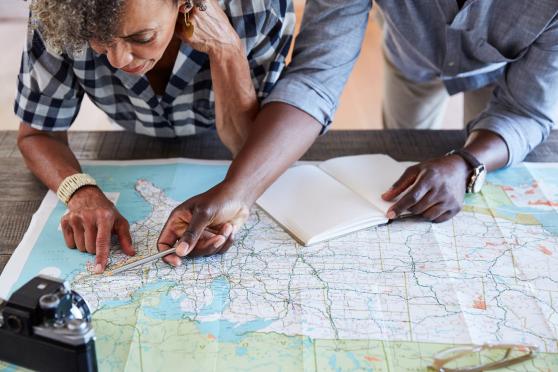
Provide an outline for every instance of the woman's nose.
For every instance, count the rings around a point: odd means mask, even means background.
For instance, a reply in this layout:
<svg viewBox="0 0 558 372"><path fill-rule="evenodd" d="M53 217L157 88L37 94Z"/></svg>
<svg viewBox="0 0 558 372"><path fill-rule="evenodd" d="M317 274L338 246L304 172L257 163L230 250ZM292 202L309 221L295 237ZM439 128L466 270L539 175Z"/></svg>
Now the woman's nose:
<svg viewBox="0 0 558 372"><path fill-rule="evenodd" d="M109 61L112 66L119 69L124 67L128 65L133 61L133 57L129 49L124 47L121 43L117 43L117 44L110 46L107 50L106 54Z"/></svg>

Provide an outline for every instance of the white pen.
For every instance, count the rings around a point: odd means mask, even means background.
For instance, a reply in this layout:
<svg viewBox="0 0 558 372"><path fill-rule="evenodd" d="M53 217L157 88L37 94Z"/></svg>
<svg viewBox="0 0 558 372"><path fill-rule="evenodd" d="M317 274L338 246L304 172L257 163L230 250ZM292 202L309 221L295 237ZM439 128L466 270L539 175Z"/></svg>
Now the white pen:
<svg viewBox="0 0 558 372"><path fill-rule="evenodd" d="M103 272L103 275L108 276L114 275L122 272L142 265L148 263L152 262L158 259L174 253L176 252L176 246L174 248L156 253L124 265L115 269ZM205 231L212 233L219 236L219 232L211 228L207 227L206 226Z"/></svg>
<svg viewBox="0 0 558 372"><path fill-rule="evenodd" d="M127 270L140 266L144 264L152 262L158 259L174 253L176 252L176 247L171 249L163 251L150 255L138 260L124 265L120 267L113 270L107 271L103 275L109 276L114 275Z"/></svg>

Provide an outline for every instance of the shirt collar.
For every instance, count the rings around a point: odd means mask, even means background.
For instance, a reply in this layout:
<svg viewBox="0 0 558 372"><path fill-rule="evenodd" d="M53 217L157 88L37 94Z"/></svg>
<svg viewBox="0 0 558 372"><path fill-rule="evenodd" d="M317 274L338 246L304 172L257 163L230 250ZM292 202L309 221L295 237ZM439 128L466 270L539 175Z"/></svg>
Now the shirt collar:
<svg viewBox="0 0 558 372"><path fill-rule="evenodd" d="M196 75L207 62L208 58L207 54L196 51L186 43L182 42L180 48L174 67L161 102L159 101L150 85L146 76L140 76L127 73L120 69L116 69L110 65L105 55L101 56L104 64L108 66L127 89L133 92L140 98L149 104L149 106L157 112L162 115L164 111L160 103L169 104L183 91L186 86L192 84Z"/></svg>

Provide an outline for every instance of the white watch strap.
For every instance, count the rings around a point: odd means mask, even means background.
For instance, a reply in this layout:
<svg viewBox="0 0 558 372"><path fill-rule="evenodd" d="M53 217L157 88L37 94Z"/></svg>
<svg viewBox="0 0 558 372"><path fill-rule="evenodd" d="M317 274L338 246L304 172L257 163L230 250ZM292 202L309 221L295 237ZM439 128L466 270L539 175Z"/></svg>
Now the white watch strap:
<svg viewBox="0 0 558 372"><path fill-rule="evenodd" d="M94 178L87 174L83 173L79 173L72 175L65 178L60 185L57 191L57 196L64 204L68 204L71 197L80 187L91 185L96 187L97 184Z"/></svg>

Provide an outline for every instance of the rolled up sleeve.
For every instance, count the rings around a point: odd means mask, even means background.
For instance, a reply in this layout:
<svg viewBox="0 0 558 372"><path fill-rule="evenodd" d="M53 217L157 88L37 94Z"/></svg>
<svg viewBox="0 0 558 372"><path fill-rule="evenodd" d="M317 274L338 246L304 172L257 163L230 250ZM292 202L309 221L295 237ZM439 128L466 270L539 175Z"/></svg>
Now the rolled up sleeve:
<svg viewBox="0 0 558 372"><path fill-rule="evenodd" d="M282 102L296 107L314 117L323 126L322 133L326 130L331 123L342 91L358 57L366 28L369 12L373 3L369 0L354 0L350 1L328 0L307 0L300 32L296 39L294 51L292 60L281 79L277 83L271 93L262 103L266 104L272 102Z"/></svg>
<svg viewBox="0 0 558 372"><path fill-rule="evenodd" d="M15 114L24 122L39 130L52 131L63 131L69 129L78 114L84 93L76 78L70 64L64 57L50 53L47 49L38 30L29 29L26 45L22 54L21 65L18 80L17 92L14 107Z"/></svg>
<svg viewBox="0 0 558 372"><path fill-rule="evenodd" d="M499 135L505 142L509 151L509 157L507 166L520 162L538 145L548 137L556 119L558 108L558 20L554 20L529 48L523 57L509 64L502 79L497 82L492 98L486 110L468 125L468 132L482 129L491 131Z"/></svg>

